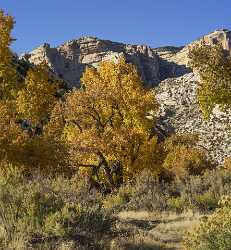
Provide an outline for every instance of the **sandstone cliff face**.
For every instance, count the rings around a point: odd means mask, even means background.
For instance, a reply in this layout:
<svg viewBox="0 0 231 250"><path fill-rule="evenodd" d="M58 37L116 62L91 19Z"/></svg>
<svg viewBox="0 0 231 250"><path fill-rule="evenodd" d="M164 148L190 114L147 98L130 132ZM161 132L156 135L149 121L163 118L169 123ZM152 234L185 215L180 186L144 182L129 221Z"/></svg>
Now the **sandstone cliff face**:
<svg viewBox="0 0 231 250"><path fill-rule="evenodd" d="M51 48L49 44L45 44L26 55L26 57L30 63L37 64L45 60L57 76L65 80L70 87L74 86L78 87L80 83L80 78L87 65L97 67L98 63L105 60L111 60L116 61L120 56L124 56L128 62L135 64L144 83L148 87L152 87L157 85L161 81L167 78L176 77L189 73L191 70L188 65L189 61L188 54L190 46L203 40L209 44L214 44L221 43L224 49L229 50L231 49L231 32L227 30L218 30L197 40L184 47L166 47L153 49L145 45L130 45L99 39L92 37L83 37L77 40L70 41L56 48Z"/></svg>
<svg viewBox="0 0 231 250"><path fill-rule="evenodd" d="M203 37L202 39L204 39L206 43L211 44L215 44L220 43L225 50L230 50L231 48L231 31L230 31L226 29L220 29L222 30L217 30L214 32L208 35Z"/></svg>
<svg viewBox="0 0 231 250"><path fill-rule="evenodd" d="M154 51L158 54L160 63L160 79L163 80L167 78L173 77L177 77L185 74L191 72L191 70L189 67L189 59L188 54L190 47L196 44L196 43L200 43L203 41L207 44L212 45L220 43L225 50L230 51L231 49L231 31L224 29L220 29L222 30L217 30L196 40L189 44L184 47L176 48L178 47L167 47L154 49Z"/></svg>
<svg viewBox="0 0 231 250"><path fill-rule="evenodd" d="M128 45L90 37L85 37L68 42L56 48L51 48L49 44L45 44L31 52L26 56L30 63L38 64L45 60L58 77L62 78L67 82L69 86L79 86L81 76L87 65L97 67L98 63L105 60L112 60L116 61L120 56L124 56L128 62L135 64L142 79L147 87L154 87L159 81L159 64L158 57L154 51L150 47L143 45Z"/></svg>

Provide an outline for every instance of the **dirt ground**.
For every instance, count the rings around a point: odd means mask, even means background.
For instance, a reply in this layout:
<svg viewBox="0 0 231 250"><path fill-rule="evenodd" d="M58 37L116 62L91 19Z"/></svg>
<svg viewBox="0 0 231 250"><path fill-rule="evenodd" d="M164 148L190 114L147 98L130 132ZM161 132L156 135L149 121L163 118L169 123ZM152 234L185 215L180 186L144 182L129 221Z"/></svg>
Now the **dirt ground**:
<svg viewBox="0 0 231 250"><path fill-rule="evenodd" d="M159 213L137 212L122 212L118 214L117 228L121 233L121 237L114 239L111 243L111 250L175 250L179 250L183 249L182 242L185 233L198 223L201 215L190 212L184 213L183 214L165 213L157 214Z"/></svg>

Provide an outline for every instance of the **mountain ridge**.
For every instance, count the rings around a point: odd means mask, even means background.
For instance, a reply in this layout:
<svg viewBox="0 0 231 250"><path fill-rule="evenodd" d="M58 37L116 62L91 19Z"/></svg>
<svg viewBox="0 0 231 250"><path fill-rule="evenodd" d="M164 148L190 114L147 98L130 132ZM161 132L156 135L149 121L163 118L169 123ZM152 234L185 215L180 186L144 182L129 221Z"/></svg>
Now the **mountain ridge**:
<svg viewBox="0 0 231 250"><path fill-rule="evenodd" d="M145 85L150 88L158 85L163 80L167 78L176 77L189 73L191 70L188 66L188 53L190 46L202 40L210 44L222 43L223 49L230 50L231 46L231 32L226 29L219 29L200 38L187 45L179 47L173 46L167 46L156 48L152 48L147 45L138 45L128 44L102 39L92 36L84 36L77 39L73 39L62 44L56 47L52 47L47 43L42 45L28 53L22 56L22 58L27 60L31 63L36 65L45 60L57 77L61 78L69 84L67 85L78 87L80 84L80 79L82 74L87 66L97 67L98 63L105 60L112 60L116 61L120 56L124 56L128 62L134 63Z"/></svg>

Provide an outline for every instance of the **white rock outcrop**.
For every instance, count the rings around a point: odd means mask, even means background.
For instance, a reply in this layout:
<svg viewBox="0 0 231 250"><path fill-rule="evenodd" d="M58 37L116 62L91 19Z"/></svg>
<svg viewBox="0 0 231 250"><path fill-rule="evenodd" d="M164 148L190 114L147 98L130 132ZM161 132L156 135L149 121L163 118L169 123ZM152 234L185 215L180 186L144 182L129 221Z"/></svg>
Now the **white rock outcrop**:
<svg viewBox="0 0 231 250"><path fill-rule="evenodd" d="M205 120L199 108L197 100L197 90L198 84L197 79L193 73L189 73L177 78L167 79L161 82L156 89L156 96L160 106L160 119L162 123L171 128L174 132L181 133L193 133L199 135L199 141L198 146L205 148L208 152L208 153L215 162L222 164L225 157L231 156L231 109L225 112L220 110L218 106L214 108L209 120Z"/></svg>

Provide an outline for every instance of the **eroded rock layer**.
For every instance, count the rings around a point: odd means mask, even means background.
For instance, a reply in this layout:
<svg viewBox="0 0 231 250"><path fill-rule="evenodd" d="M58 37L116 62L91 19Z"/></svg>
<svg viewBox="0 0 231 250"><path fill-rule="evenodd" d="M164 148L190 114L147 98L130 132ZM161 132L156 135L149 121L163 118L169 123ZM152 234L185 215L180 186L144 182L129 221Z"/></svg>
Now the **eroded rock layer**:
<svg viewBox="0 0 231 250"><path fill-rule="evenodd" d="M159 62L158 57L154 51L150 47L143 45L128 45L99 39L92 37L85 37L68 42L56 48L51 48L49 44L45 44L24 56L32 63L37 64L45 60L57 76L63 79L71 86L79 86L80 82L80 78L87 65L97 67L98 63L105 60L111 60L116 61L120 56L124 56L128 62L132 63L136 66L141 77L147 87L154 87L159 81Z"/></svg>

